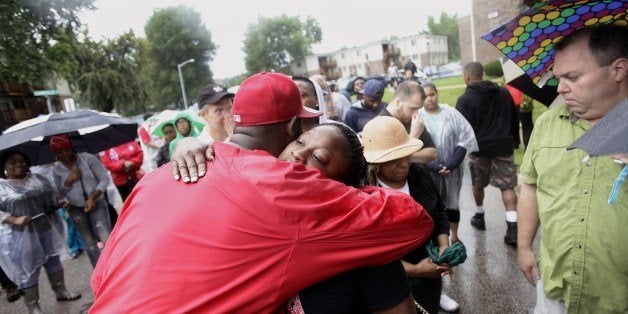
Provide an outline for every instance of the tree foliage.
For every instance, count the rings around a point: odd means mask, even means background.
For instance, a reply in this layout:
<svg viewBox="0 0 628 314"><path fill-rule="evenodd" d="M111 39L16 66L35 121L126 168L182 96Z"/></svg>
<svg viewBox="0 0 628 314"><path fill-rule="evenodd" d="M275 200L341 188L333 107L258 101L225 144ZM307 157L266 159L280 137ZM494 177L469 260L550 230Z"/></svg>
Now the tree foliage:
<svg viewBox="0 0 628 314"><path fill-rule="evenodd" d="M457 18L457 14L449 15L443 11L438 22L436 22L434 17L430 15L428 17L428 21L427 25L430 34L438 35L447 36L448 40L448 56L449 60L460 60L460 49L458 27Z"/></svg>
<svg viewBox="0 0 628 314"><path fill-rule="evenodd" d="M194 63L188 64L181 69L186 89L187 99L192 100L200 88L212 82L212 73L208 65L215 55L216 45L212 42L210 32L202 22L200 14L189 7L183 6L177 6L156 10L145 26L145 31L147 38L147 60L151 60L147 70L151 81L150 92L151 99L160 109L172 103L183 104L179 80L177 65L191 59L195 59Z"/></svg>
<svg viewBox="0 0 628 314"><path fill-rule="evenodd" d="M94 8L93 4L94 0L1 0L0 5L0 79L21 83L42 84L46 78L52 77L54 73L67 73L73 67L71 54L66 54L69 40L75 36L80 25L80 21L77 15L81 10Z"/></svg>
<svg viewBox="0 0 628 314"><path fill-rule="evenodd" d="M308 17L305 22L301 22L298 17L283 15L272 18L259 17L257 23L249 25L244 39L245 63L246 69L251 73L267 70L290 73L289 65L292 60L300 59L311 53L310 49L312 44L320 42L322 38L322 32L317 22L313 18Z"/></svg>
<svg viewBox="0 0 628 314"><path fill-rule="evenodd" d="M123 114L135 114L145 112L145 106L148 102L147 83L142 74L142 68L138 60L140 60L142 43L140 39L136 38L131 30L117 38L100 42L94 41L85 36L84 42L76 45L74 54L78 67L71 80L82 102L86 102L94 109L110 112L114 110Z"/></svg>
<svg viewBox="0 0 628 314"><path fill-rule="evenodd" d="M503 76L503 71L501 63L499 60L494 60L487 63L483 66L484 68L484 72L487 76L494 77L498 77Z"/></svg>

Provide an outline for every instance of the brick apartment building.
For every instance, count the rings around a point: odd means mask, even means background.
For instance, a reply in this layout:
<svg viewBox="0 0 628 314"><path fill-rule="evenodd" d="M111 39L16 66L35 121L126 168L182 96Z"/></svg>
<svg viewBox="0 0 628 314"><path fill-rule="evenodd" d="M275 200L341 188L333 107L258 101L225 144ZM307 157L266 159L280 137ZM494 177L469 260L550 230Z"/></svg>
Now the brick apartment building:
<svg viewBox="0 0 628 314"><path fill-rule="evenodd" d="M481 36L488 32L505 23L527 9L539 1L521 0L472 0L472 11L471 15L462 17L458 19L458 26L461 51L461 63L463 66L469 62L476 61L483 64L503 57L502 53L489 43L482 39Z"/></svg>

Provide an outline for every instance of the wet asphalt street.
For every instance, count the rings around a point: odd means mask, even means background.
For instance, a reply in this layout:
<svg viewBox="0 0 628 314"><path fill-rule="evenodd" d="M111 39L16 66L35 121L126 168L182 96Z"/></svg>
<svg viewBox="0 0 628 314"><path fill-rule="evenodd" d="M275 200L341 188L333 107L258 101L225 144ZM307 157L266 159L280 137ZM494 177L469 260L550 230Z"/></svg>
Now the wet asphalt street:
<svg viewBox="0 0 628 314"><path fill-rule="evenodd" d="M503 238L506 229L504 209L499 190L491 187L486 189L485 211L487 231L479 231L470 226L469 221L475 210L467 168L461 198L461 221L459 235L467 249L468 255L466 262L456 268L453 279L445 277L444 290L461 305L460 313L529 313L533 309L535 301L535 290L527 282L519 270L516 260L516 249L503 244ZM66 284L71 291L76 291L82 293L82 298L72 302L56 302L43 270L40 279L41 308L47 313L80 313L92 299L89 281L92 271L87 255L83 254L75 259L68 259L63 262L66 274ZM0 313L26 313L26 308L21 299L13 303L8 303L3 291L0 295Z"/></svg>

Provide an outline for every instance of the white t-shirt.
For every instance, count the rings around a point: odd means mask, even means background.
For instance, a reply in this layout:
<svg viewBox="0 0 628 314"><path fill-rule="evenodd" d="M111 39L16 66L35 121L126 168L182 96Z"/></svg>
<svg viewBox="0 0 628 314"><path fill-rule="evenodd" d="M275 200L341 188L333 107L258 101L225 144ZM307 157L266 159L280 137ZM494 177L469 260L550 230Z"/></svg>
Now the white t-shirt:
<svg viewBox="0 0 628 314"><path fill-rule="evenodd" d="M378 178L378 184L382 187L392 189L405 194L408 195L410 195L409 186L409 184L407 180L406 180L404 185L402 188L398 189L393 188L387 185L382 181Z"/></svg>

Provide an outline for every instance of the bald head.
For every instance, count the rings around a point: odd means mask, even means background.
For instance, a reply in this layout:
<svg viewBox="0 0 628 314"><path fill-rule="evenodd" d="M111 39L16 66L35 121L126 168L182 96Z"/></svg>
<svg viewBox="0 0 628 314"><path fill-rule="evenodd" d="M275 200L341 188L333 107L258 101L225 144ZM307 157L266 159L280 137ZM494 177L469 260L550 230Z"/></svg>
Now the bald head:
<svg viewBox="0 0 628 314"><path fill-rule="evenodd" d="M475 82L482 81L483 77L483 67L481 63L477 62L472 62L467 64L464 68L464 76L465 82L467 85Z"/></svg>

